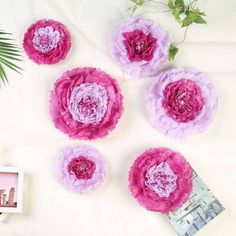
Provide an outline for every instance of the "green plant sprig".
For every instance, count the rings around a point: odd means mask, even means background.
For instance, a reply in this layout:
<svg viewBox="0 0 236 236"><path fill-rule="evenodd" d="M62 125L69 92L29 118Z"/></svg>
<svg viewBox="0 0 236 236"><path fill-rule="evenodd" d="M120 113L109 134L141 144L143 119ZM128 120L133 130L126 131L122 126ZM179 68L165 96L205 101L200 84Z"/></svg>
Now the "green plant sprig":
<svg viewBox="0 0 236 236"><path fill-rule="evenodd" d="M185 28L184 37L180 42L175 43L171 43L169 50L169 59L170 61L175 59L175 57L179 50L177 46L178 45L185 41L187 31L190 25L195 24L193 23L200 24L206 24L207 22L205 18L206 14L206 13L200 10L197 6L197 4L198 0L190 0L187 4L182 0L168 0L167 3L157 1L153 0L131 0L133 4L130 8L128 8L129 11L131 15L132 16L137 10L139 8L145 4L151 3L164 5L164 6L168 9L162 12L171 12L172 15L177 23L183 28Z"/></svg>
<svg viewBox="0 0 236 236"><path fill-rule="evenodd" d="M5 32L1 30L0 31L0 86L2 81L3 84L7 84L5 83L8 82L8 78L5 71L5 67L7 67L12 70L13 70L18 73L23 69L14 62L17 61L22 61L21 58L22 57L20 48L15 44L11 42L15 39L12 39L8 36L12 34L10 33Z"/></svg>

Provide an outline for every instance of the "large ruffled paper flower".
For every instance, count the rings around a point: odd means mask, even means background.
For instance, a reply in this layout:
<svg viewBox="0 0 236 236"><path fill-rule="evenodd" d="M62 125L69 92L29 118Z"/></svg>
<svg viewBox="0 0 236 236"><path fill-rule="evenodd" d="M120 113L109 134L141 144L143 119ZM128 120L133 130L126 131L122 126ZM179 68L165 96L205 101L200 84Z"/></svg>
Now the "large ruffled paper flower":
<svg viewBox="0 0 236 236"><path fill-rule="evenodd" d="M104 179L105 173L105 166L104 161L101 154L94 148L90 146L84 145L77 145L70 147L66 148L61 154L57 165L58 169L58 175L60 183L64 186L69 190L76 192L84 193L94 189L98 187Z"/></svg>
<svg viewBox="0 0 236 236"><path fill-rule="evenodd" d="M52 20L40 20L30 26L24 36L23 45L25 51L29 58L33 61L38 64L54 64L64 59L67 55L71 46L71 39L70 34L66 28L62 23Z"/></svg>
<svg viewBox="0 0 236 236"><path fill-rule="evenodd" d="M50 113L55 126L63 132L67 134L72 138L77 139L94 139L106 136L110 130L114 129L123 111L123 98L119 87L116 81L107 74L99 69L89 67L87 68L76 68L70 71L65 72L55 83L50 98Z"/></svg>
<svg viewBox="0 0 236 236"><path fill-rule="evenodd" d="M167 213L175 210L186 202L192 190L192 168L183 156L179 153L175 152L170 149L162 147L163 148L153 148L147 150L136 159L129 172L129 187L132 194L142 206L143 206L148 210L158 212Z"/></svg>
<svg viewBox="0 0 236 236"><path fill-rule="evenodd" d="M115 31L113 35L112 44L112 54L114 58L127 73L133 76L141 77L144 76L150 76L156 74L159 69L160 69L161 65L167 61L169 45L170 45L168 34L162 29L160 25L153 21L148 19L136 18L131 18L121 23Z"/></svg>
<svg viewBox="0 0 236 236"><path fill-rule="evenodd" d="M188 68L178 68L165 71L159 75L157 77L154 83L148 91L145 99L147 108L152 125L159 131L173 138L182 138L190 134L204 131L212 120L217 109L218 100L216 92L213 85L204 74L197 70Z"/></svg>

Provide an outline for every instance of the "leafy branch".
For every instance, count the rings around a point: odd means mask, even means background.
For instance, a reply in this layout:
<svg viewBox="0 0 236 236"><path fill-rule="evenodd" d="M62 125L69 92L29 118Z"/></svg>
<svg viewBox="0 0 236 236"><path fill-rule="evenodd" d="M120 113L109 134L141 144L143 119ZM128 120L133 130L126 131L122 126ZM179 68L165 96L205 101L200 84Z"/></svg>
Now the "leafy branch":
<svg viewBox="0 0 236 236"><path fill-rule="evenodd" d="M151 3L164 6L168 9L163 11L164 12L171 12L172 15L177 23L183 28L185 28L184 37L180 42L174 43L171 44L169 50L169 60L174 60L175 57L179 50L177 46L183 42L185 41L187 31L190 25L194 23L199 24L206 24L207 22L205 19L206 14L197 7L197 4L198 0L190 0L187 4L182 0L168 0L167 3L161 2L154 0L131 0L133 4L130 8L128 8L129 11L132 16L140 7L141 7L145 4Z"/></svg>
<svg viewBox="0 0 236 236"><path fill-rule="evenodd" d="M3 85L4 84L9 81L5 71L6 67L18 73L22 70L15 62L16 61L22 61L21 58L21 51L18 46L11 42L14 40L12 39L8 36L12 34L10 33L5 32L1 30L0 31L0 86L2 81Z"/></svg>

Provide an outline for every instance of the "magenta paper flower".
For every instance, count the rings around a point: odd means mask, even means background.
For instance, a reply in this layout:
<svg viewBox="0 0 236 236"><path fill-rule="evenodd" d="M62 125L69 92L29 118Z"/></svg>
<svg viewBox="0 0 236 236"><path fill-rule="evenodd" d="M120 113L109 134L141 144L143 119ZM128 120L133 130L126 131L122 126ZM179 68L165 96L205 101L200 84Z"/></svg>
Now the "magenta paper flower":
<svg viewBox="0 0 236 236"><path fill-rule="evenodd" d="M87 68L76 68L70 71L65 72L54 84L54 88L51 92L50 101L50 113L55 126L57 128L74 139L94 139L104 137L113 129L114 129L123 111L123 98L119 87L116 81L107 74L98 69L89 67Z"/></svg>
<svg viewBox="0 0 236 236"><path fill-rule="evenodd" d="M77 145L72 147L66 148L61 154L58 163L58 175L60 183L70 190L76 192L84 193L94 189L98 187L103 180L105 175L105 168L104 161L101 154L94 148L90 146L84 145Z"/></svg>
<svg viewBox="0 0 236 236"><path fill-rule="evenodd" d="M151 20L147 19L138 18L134 17L136 18L131 18L121 23L114 33L112 43L112 54L114 58L127 73L133 76L141 77L144 76L150 76L156 74L160 68L162 64L166 62L168 57L168 49L170 44L168 34L162 29L160 25Z"/></svg>
<svg viewBox="0 0 236 236"><path fill-rule="evenodd" d="M29 58L33 61L38 64L54 64L64 59L67 55L71 46L71 38L69 33L66 28L62 23L52 20L40 20L30 26L24 36L23 45L25 51Z"/></svg>
<svg viewBox="0 0 236 236"><path fill-rule="evenodd" d="M154 83L148 91L146 98L146 106L153 126L159 131L174 138L182 138L190 134L204 131L212 120L217 110L218 100L216 92L212 83L208 80L206 76L197 70L188 68L178 68L165 71L159 75L157 77Z"/></svg>
<svg viewBox="0 0 236 236"><path fill-rule="evenodd" d="M186 202L192 190L192 168L182 155L167 148L161 147L163 148L153 148L147 150L136 159L129 173L129 187L132 194L142 206L144 206L148 210L158 212L167 213L175 210Z"/></svg>

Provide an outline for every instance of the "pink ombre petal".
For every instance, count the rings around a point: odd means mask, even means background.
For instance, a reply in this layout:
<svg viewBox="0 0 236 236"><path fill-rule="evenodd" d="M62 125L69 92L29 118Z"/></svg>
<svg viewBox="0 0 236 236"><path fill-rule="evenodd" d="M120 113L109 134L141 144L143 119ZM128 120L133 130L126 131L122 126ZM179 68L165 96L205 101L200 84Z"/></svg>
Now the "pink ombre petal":
<svg viewBox="0 0 236 236"><path fill-rule="evenodd" d="M89 68L76 68L70 71L65 72L56 82L50 96L50 100L49 111L55 126L70 137L74 139L92 139L101 138L109 134L109 132L115 128L123 112L123 97L117 82L104 72L95 68L87 67ZM94 122L82 122L82 119L77 119L78 116L74 113L78 111L70 106L71 102L76 104L76 99L80 99L80 95L73 100L70 100L71 98L72 91L82 85L87 83L100 89L101 93L96 93L97 98L101 101L100 108L103 110L97 110L94 118L88 120ZM106 92L104 95L104 88Z"/></svg>
<svg viewBox="0 0 236 236"><path fill-rule="evenodd" d="M124 70L126 72L132 76L139 77L146 76L150 76L156 74L160 69L163 64L166 63L168 56L168 50L170 44L168 34L162 29L160 25L153 21L152 20L133 17L121 23L113 33L111 49L113 58ZM127 51L127 47L124 41L124 33L135 32L141 32L146 35L150 34L151 35L149 40L153 41L149 56L146 61L144 56L142 61L129 60L131 55L132 55L131 51ZM154 42L156 39L156 45ZM142 37L148 37L144 36Z"/></svg>
<svg viewBox="0 0 236 236"><path fill-rule="evenodd" d="M155 81L148 91L145 98L146 106L151 123L155 129L160 132L165 134L170 137L180 139L185 137L191 134L197 133L205 131L212 121L216 113L218 104L218 100L216 92L214 87L212 83L208 80L206 76L199 71L191 68L179 68L175 69L167 70L158 75ZM165 99L164 92L166 87L171 83L177 82L182 80L184 78L193 81L199 88L201 92L201 96L203 103L199 103L202 108L198 111L193 119L186 122L179 122L169 116L167 110L163 106L163 100Z"/></svg>
<svg viewBox="0 0 236 236"><path fill-rule="evenodd" d="M71 191L82 193L88 192L88 191L96 189L103 181L105 176L105 164L101 154L94 148L90 146L86 145L76 145L74 146L66 148L63 152L62 152L58 161L57 167L58 177L61 184L66 188ZM86 179L79 179L68 171L68 166L73 159L79 157L77 156L82 156L87 158L89 160L95 164L96 168L93 172L93 173L91 177Z"/></svg>
<svg viewBox="0 0 236 236"><path fill-rule="evenodd" d="M51 20L39 20L30 26L27 31L24 35L23 44L24 49L29 58L33 61L38 64L55 64L59 62L60 61L65 59L70 49L71 45L71 38L70 34L66 28L63 24L57 21ZM52 43L52 47L49 48L51 49L44 50L34 45L36 39L35 38L35 31L38 38L37 31L40 30L44 29L46 31L47 26L48 27L52 27L54 30L54 32L50 32L50 34L54 41ZM57 32L61 35L58 39L58 36L56 32Z"/></svg>
<svg viewBox="0 0 236 236"><path fill-rule="evenodd" d="M129 175L129 187L132 194L142 206L144 206L147 210L160 212L165 213L175 210L186 202L192 190L192 169L184 157L180 154L175 152L170 149L166 148L153 148L147 150L136 159L133 165L130 170ZM168 197L163 197L162 192L159 196L153 189L147 186L147 174L148 170L154 166L159 165L164 162L168 163L169 166L174 175L172 176L176 181L176 187L173 186L168 190L170 193ZM172 175L172 172L167 172Z"/></svg>

